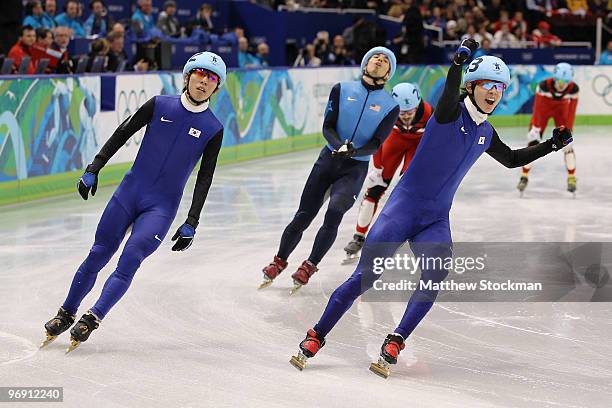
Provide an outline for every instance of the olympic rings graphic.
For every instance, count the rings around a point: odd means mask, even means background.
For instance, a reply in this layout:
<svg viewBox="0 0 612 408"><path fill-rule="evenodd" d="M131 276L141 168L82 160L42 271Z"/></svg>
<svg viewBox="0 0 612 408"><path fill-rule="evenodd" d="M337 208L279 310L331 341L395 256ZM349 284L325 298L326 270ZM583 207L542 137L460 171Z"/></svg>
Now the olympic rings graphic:
<svg viewBox="0 0 612 408"><path fill-rule="evenodd" d="M612 82L608 76L604 74L599 74L593 79L592 83L592 87L593 91L596 95L601 97L608 106L612 106Z"/></svg>
<svg viewBox="0 0 612 408"><path fill-rule="evenodd" d="M117 99L116 113L118 125L122 123L130 116L137 111L137 109L145 103L148 99L146 91L142 89L138 92L134 90L127 91L121 90ZM144 133L144 129L142 129L132 136L126 143L126 146L130 146L132 139L137 146L141 143Z"/></svg>

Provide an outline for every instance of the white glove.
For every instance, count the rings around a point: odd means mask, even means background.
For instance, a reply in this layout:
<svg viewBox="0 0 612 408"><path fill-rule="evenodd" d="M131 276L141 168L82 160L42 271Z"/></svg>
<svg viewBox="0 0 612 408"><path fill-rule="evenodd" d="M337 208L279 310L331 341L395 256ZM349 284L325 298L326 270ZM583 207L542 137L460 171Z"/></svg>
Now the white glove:
<svg viewBox="0 0 612 408"><path fill-rule="evenodd" d="M366 188L370 188L378 185L383 187L387 187L388 185L389 184L385 183L382 176L383 170L382 168L379 169L375 167L373 167L368 174L366 180L365 185L366 183Z"/></svg>

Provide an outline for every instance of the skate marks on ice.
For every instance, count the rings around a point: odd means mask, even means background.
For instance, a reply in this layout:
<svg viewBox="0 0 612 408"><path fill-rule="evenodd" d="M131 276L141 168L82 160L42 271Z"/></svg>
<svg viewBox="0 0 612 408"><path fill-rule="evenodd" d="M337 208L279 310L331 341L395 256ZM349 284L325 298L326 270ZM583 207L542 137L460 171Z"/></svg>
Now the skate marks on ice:
<svg viewBox="0 0 612 408"><path fill-rule="evenodd" d="M38 348L34 342L26 338L2 331L0 331L0 366L6 366L20 362L29 359L37 353Z"/></svg>

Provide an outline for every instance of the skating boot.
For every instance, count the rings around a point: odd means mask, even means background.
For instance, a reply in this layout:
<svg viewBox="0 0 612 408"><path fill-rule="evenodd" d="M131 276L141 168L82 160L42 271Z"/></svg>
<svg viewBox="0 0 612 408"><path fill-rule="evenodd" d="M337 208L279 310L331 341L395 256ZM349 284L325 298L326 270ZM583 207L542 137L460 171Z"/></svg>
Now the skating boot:
<svg viewBox="0 0 612 408"><path fill-rule="evenodd" d="M567 181L567 188L568 192L572 193L574 198L575 198L577 186L576 183L576 177L573 175L569 175Z"/></svg>
<svg viewBox="0 0 612 408"><path fill-rule="evenodd" d="M526 176L521 176L520 180L517 186L518 191L519 189L520 195L522 197L526 188L528 184L528 177Z"/></svg>
<svg viewBox="0 0 612 408"><path fill-rule="evenodd" d="M311 261L305 260L297 270L292 275L294 286L290 291L290 295L295 293L298 290L304 285L308 283L309 279L318 269Z"/></svg>
<svg viewBox="0 0 612 408"><path fill-rule="evenodd" d="M344 249L346 253L347 257L343 260L342 265L350 264L356 262L359 258L358 254L361 250L364 244L365 238L362 234L355 234L352 241L349 242Z"/></svg>
<svg viewBox="0 0 612 408"><path fill-rule="evenodd" d="M273 281L287 266L288 262L282 259L277 256L275 256L272 262L267 266L263 268L263 272L264 278L263 282L258 286L258 289L262 289L267 287L271 285Z"/></svg>
<svg viewBox="0 0 612 408"><path fill-rule="evenodd" d="M309 329L305 338L299 345L300 349L296 356L291 356L290 363L295 367L301 371L306 367L307 359L315 356L319 349L325 345L325 339L318 335L313 329Z"/></svg>
<svg viewBox="0 0 612 408"><path fill-rule="evenodd" d="M59 335L70 328L74 322L76 316L69 313L62 307L60 307L56 316L49 321L45 324L46 334L46 339L41 343L40 348L42 348L54 341L57 337Z"/></svg>
<svg viewBox="0 0 612 408"><path fill-rule="evenodd" d="M70 352L77 348L80 344L88 339L92 332L94 330L98 328L101 322L90 310L81 317L81 318L70 331L71 335L71 345L67 348L66 353Z"/></svg>
<svg viewBox="0 0 612 408"><path fill-rule="evenodd" d="M377 362L370 365L370 371L386 379L390 373L390 366L397 363L397 359L401 350L403 350L405 346L403 337L396 333L394 333L387 336L381 348L381 353Z"/></svg>

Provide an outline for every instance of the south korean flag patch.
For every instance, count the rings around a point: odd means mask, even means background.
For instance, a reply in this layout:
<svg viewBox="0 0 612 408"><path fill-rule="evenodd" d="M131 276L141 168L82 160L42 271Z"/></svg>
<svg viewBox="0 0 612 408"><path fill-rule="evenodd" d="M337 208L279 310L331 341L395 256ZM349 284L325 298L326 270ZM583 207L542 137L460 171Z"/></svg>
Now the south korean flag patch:
<svg viewBox="0 0 612 408"><path fill-rule="evenodd" d="M197 129L193 128L190 128L189 132L188 132L190 136L192 136L196 138L199 138L201 134L201 131Z"/></svg>

